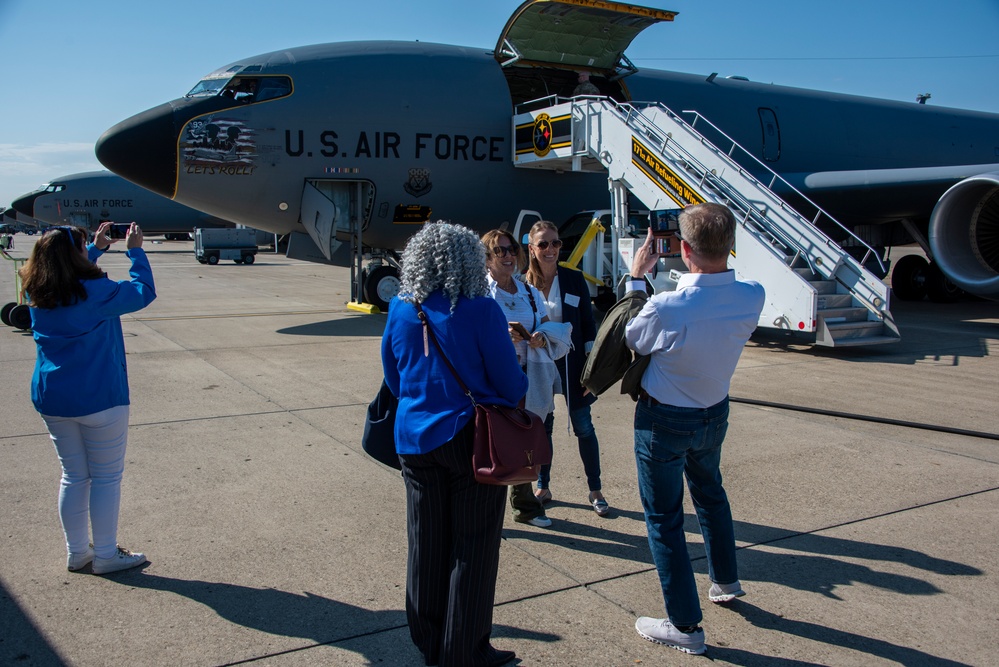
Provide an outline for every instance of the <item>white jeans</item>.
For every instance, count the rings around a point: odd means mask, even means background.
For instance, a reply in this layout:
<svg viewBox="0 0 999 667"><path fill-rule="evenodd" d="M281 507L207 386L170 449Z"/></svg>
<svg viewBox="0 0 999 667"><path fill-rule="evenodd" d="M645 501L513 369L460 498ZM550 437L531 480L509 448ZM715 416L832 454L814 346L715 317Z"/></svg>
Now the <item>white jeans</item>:
<svg viewBox="0 0 999 667"><path fill-rule="evenodd" d="M88 519L93 531L94 554L101 558L112 558L116 553L121 481L124 465L129 413L129 406L117 406L103 411L75 418L53 417L42 415L63 468L59 498L59 512L66 538L67 550L71 553L86 553L89 541Z"/></svg>

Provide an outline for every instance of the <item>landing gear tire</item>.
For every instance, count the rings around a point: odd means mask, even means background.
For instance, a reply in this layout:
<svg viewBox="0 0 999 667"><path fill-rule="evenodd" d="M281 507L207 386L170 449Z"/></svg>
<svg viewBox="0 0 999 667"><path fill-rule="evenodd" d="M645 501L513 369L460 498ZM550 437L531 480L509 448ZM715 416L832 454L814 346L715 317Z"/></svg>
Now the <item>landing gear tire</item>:
<svg viewBox="0 0 999 667"><path fill-rule="evenodd" d="M207 263L210 265L217 265L219 261L219 260L218 256L214 255L209 255L207 258Z"/></svg>
<svg viewBox="0 0 999 667"><path fill-rule="evenodd" d="M944 275L937 264L934 262L929 264L926 281L926 288L927 294L930 300L937 303L954 303L962 296L963 290L956 285Z"/></svg>
<svg viewBox="0 0 999 667"><path fill-rule="evenodd" d="M401 282L398 276L398 272L395 267L382 265L376 267L366 274L363 285L365 301L377 307L383 312L387 312L389 301L398 294Z"/></svg>
<svg viewBox="0 0 999 667"><path fill-rule="evenodd" d="M907 255L896 261L891 276L891 286L896 297L904 301L921 301L926 295L930 265L924 258L918 255Z"/></svg>
<svg viewBox="0 0 999 667"><path fill-rule="evenodd" d="M243 258L243 262L248 265L250 265L254 263L255 259L256 258L252 255L248 255Z"/></svg>
<svg viewBox="0 0 999 667"><path fill-rule="evenodd" d="M31 327L31 316L29 306L25 304L19 304L10 310L9 317L11 326L23 330L29 330Z"/></svg>
<svg viewBox="0 0 999 667"><path fill-rule="evenodd" d="M16 302L10 302L3 306L0 310L0 320L3 324L8 326L12 326L10 318L10 311L18 305Z"/></svg>

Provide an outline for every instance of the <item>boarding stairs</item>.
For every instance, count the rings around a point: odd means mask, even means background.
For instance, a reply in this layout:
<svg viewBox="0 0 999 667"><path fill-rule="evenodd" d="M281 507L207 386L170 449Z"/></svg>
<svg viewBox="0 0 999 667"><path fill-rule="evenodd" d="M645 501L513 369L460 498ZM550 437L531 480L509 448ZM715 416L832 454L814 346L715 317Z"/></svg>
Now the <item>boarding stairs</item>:
<svg viewBox="0 0 999 667"><path fill-rule="evenodd" d="M897 342L900 338L889 309L889 288L864 266L868 262L881 263L875 251L697 112L683 112L693 118L691 124L661 104L622 104L602 97L581 97L568 100L549 98L554 104L537 109L538 101L521 106L527 110L513 117L515 137L514 162L517 167L582 172L607 171L616 211L612 244L600 246L621 255L619 240L624 237L628 196L614 193L626 188L651 210L679 208L687 204L713 200L731 207L738 221L735 250L728 261L740 280L757 280L766 289L766 301L758 326L815 335L815 344L836 347ZM865 253L860 262L822 232L818 225L839 225ZM814 209L814 218L808 220L774 193L774 187L793 192ZM607 284L612 288L629 268L616 257L614 274ZM765 183L734 160L736 155L764 177ZM712 135L715 144L695 129L696 124ZM652 283L660 290L665 282L661 279Z"/></svg>

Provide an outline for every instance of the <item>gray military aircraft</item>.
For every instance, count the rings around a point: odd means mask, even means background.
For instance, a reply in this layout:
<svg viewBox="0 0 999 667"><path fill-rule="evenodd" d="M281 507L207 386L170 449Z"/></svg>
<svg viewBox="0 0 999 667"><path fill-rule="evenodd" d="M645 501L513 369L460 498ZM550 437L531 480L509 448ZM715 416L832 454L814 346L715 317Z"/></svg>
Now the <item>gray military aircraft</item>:
<svg viewBox="0 0 999 667"><path fill-rule="evenodd" d="M608 208L607 179L593 174L515 169L513 157L522 138L511 122L515 109L545 96L570 97L583 68L602 94L618 102L659 101L675 111L696 110L755 157L742 165L753 174L765 163L794 187L777 184L774 190L794 206L801 192L822 206L861 239L883 252L892 246L919 243L933 262L912 254L894 265L893 286L898 297L947 299L962 289L988 297L999 298L999 115L666 71L638 70L623 53L637 34L657 22L674 20L675 12L593 0L527 1L513 13L493 50L428 43L360 42L305 46L242 59L213 71L184 96L134 116L109 129L96 144L97 158L111 170L140 185L188 206L276 233L308 232L326 256L344 262L353 261L339 244L350 240L376 262L361 278L368 301L381 305L382 282L394 280L397 253L416 226L429 219L449 219L481 231L514 221L523 209L535 210L556 221L582 209ZM840 228L825 230L846 248L852 241Z"/></svg>
<svg viewBox="0 0 999 667"><path fill-rule="evenodd" d="M55 179L32 192L17 198L10 206L21 215L54 225L70 224L94 230L100 221L138 222L147 235L163 234L169 240L187 239L195 227L234 227L232 222L188 207L132 183L117 175L107 171L94 171L69 175Z"/></svg>

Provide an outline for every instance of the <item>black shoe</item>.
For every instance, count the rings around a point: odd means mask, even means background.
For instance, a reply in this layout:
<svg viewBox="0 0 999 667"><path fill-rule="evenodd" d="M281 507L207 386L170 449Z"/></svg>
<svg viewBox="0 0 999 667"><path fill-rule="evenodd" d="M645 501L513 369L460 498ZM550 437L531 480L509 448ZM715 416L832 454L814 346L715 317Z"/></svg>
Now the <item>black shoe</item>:
<svg viewBox="0 0 999 667"><path fill-rule="evenodd" d="M511 650L502 650L494 649L492 655L487 660L485 664L488 667L499 667L508 663L516 658L515 652Z"/></svg>

